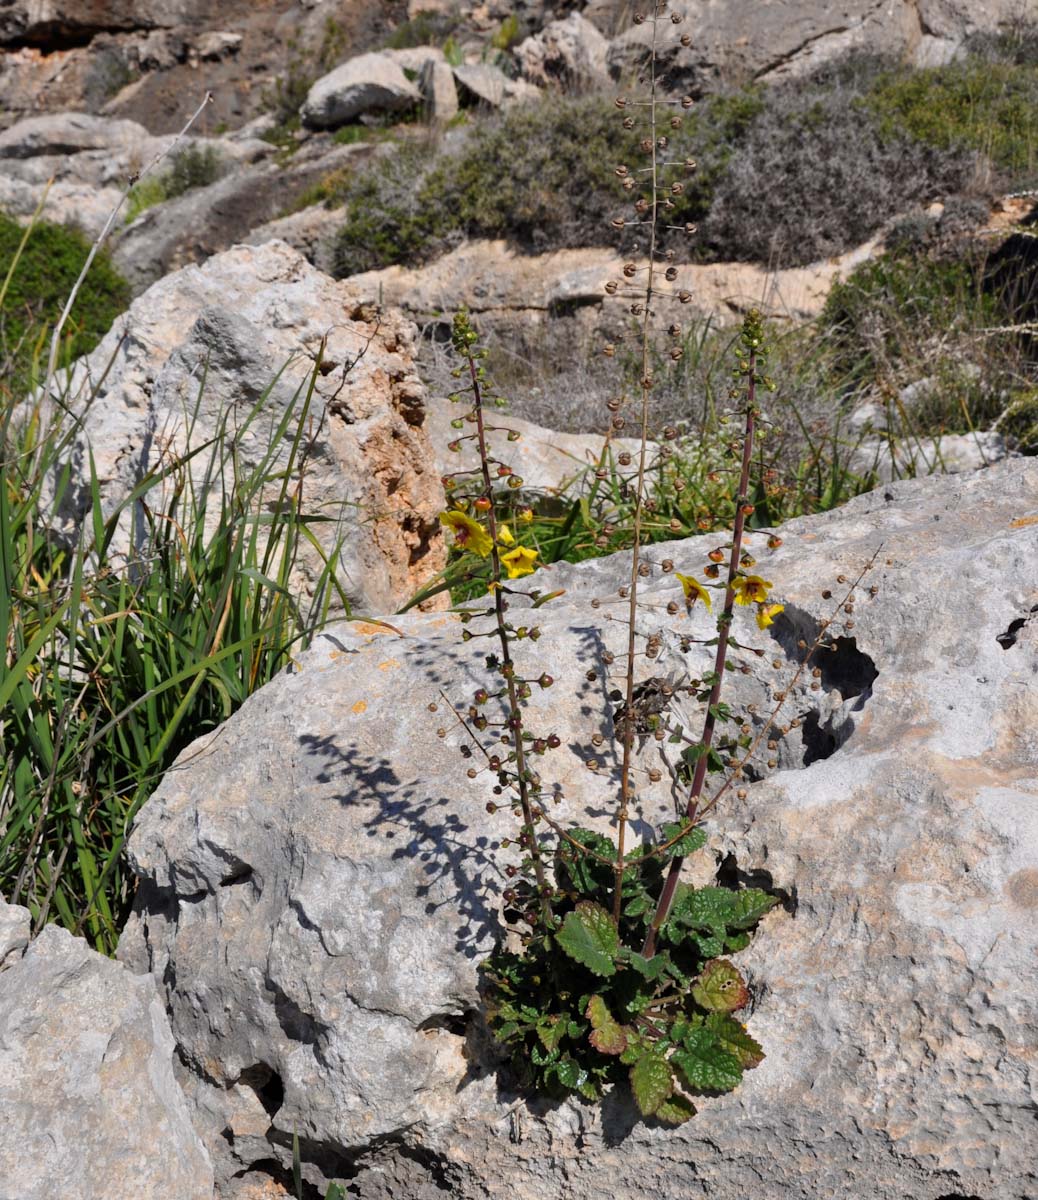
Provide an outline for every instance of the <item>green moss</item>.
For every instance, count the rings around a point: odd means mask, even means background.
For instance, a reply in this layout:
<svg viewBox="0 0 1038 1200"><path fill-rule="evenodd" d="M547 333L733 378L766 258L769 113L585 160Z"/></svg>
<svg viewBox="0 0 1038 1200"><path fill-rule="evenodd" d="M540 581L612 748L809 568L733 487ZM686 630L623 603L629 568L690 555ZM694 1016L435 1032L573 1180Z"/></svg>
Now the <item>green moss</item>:
<svg viewBox="0 0 1038 1200"><path fill-rule="evenodd" d="M47 329L57 320L89 253L90 241L77 230L40 221L33 229L15 267L0 313L0 394L17 399L30 384L34 349L45 354ZM79 292L67 326L66 353L73 358L92 350L120 312L124 311L130 300L129 285L114 268L104 250L97 255ZM25 229L15 221L0 213L0 283L5 278L15 258Z"/></svg>
<svg viewBox="0 0 1038 1200"><path fill-rule="evenodd" d="M1038 67L1007 62L989 62L974 60L910 72L890 72L880 77L867 99L867 105L886 136L907 136L940 149L968 148L983 153L1012 179L1031 178L1038 162Z"/></svg>
<svg viewBox="0 0 1038 1200"><path fill-rule="evenodd" d="M997 431L1012 441L1017 449L1024 455L1038 455L1038 388L1031 388L1026 390L1016 393L996 424Z"/></svg>

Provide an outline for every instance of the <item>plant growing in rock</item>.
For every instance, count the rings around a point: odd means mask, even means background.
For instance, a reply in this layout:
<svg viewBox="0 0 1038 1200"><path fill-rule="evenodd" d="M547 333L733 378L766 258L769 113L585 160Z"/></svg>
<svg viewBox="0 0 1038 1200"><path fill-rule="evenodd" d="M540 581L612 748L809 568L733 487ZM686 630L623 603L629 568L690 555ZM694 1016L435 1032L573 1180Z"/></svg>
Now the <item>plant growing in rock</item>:
<svg viewBox="0 0 1038 1200"><path fill-rule="evenodd" d="M676 571L686 606L713 605L712 590L721 588L713 668L684 686L702 710L702 733L692 738L669 711L678 687L667 676L640 677L640 664L659 656L664 630L645 635L640 626L640 583L654 568L643 555L653 323L659 306L691 299L676 283L678 271L658 236L694 163L667 160L668 130L679 127L688 98L669 116L659 92L653 56L648 100L616 102L630 131L642 107L647 126L640 144L645 167L615 169L626 191L635 195L635 219L613 221L620 232L637 223L646 237L646 263L624 265L624 280L607 284L611 293L631 296L630 313L641 322L642 379L636 419L642 447L625 483L631 496L630 581L621 591L628 604L625 668L612 723L620 762L614 838L592 829L565 829L549 815L555 794L541 780L539 760L561 742L555 733L534 731L525 711L534 689L553 686L551 674L521 674L512 651L516 643L539 638L535 618L511 618L512 605L542 606L553 595L514 584L534 570L539 554L519 536L524 510L507 519L493 488L496 477L517 490L523 482L487 448L487 406L492 397L481 350L464 312L454 319L454 348L461 358L470 408L454 425L479 446L481 472L445 478L452 506L442 517L465 549L488 561L492 607L463 610L464 640L485 636L493 648L484 661L493 683L477 690L466 714L454 709L473 742L461 748L468 758L477 750L496 781L488 810L510 809L517 817L520 861L506 867L505 915L523 929L486 961L488 1021L495 1038L509 1048L522 1077L546 1093L595 1099L625 1075L642 1115L677 1124L695 1114L691 1093L730 1091L764 1053L735 1014L749 1002L749 987L727 956L745 947L757 922L778 900L761 889L693 888L679 880L683 859L707 843L699 823L757 745L746 732L720 736L737 717L720 696L731 655L741 649L735 617L739 605L756 611L756 623L765 630L780 612L744 544L760 386L769 386L760 316L751 312L743 327L737 372L744 427L731 543L711 555L702 579ZM650 738L682 745L676 781L686 792L683 817L662 827L658 841L632 846L630 836L641 751ZM613 433L625 428L624 399L609 403ZM650 19L654 31L673 20L659 3ZM708 774L727 775L719 791L706 798ZM715 582L725 556L729 565L725 583ZM671 601L667 614L680 616L678 601Z"/></svg>
<svg viewBox="0 0 1038 1200"><path fill-rule="evenodd" d="M666 101L656 77L655 38L680 16L655 6L649 94L645 100L617 99L623 122L632 130L643 112L642 166L617 165L616 174L634 201L634 217L614 220L618 230L641 226L645 261L628 263L606 290L627 299L638 324L642 372L633 419L641 447L622 480L629 500L629 579L619 591L626 604L626 653L605 655L606 664L622 659L621 685L611 692L617 790L611 837L596 829L565 827L550 814L561 796L543 781L541 759L562 744L556 731L534 729L533 694L556 683L550 674L519 665L531 657L524 643L540 639L537 611L559 593L518 583L538 566L538 552L523 531L528 509L495 493L495 481L505 481L514 498L523 481L487 447L494 396L477 336L464 312L455 317L453 339L469 404L452 449L471 438L479 448L480 472L451 474L444 480L452 506L441 517L465 552L486 562L491 605L462 607L463 639L488 638L488 685L477 689L467 710L453 709L469 737L460 750L495 778L489 812L510 811L516 819L518 859L505 868L510 883L503 895L510 936L485 963L488 1022L494 1037L508 1049L522 1081L549 1095L600 1099L609 1086L626 1078L642 1116L678 1125L694 1114L693 1096L731 1091L765 1054L737 1015L750 1002L749 987L730 957L747 946L757 923L779 900L761 888L695 887L681 879L682 862L707 844L702 822L729 789L753 770L758 752L777 747L776 719L787 695L826 636L824 622L812 646L800 640L800 663L756 727L724 697L726 676L745 659L765 653L743 641L745 620L766 631L784 611L746 546L745 531L763 482L753 477L754 449L760 420L759 391L774 387L766 375L767 353L760 315L751 311L741 328L731 398L741 414L741 435L731 446L734 512L730 540L711 551L699 577L665 558L658 565L644 553L653 503L647 492L649 400L654 381L652 349L662 309L691 299L679 285L674 251L658 236L694 163L667 158L669 130L678 128L692 100ZM684 797L676 819L663 824L656 839L632 845L631 822L641 814L635 776L661 781L667 760L648 745L678 747L671 781ZM699 605L717 613L714 636L696 640L685 627L653 626L642 610L641 585L655 573L674 576L680 590L665 606L670 622ZM628 427L627 398L608 401L612 434ZM683 658L701 646L712 660L695 677ZM681 328L675 321L667 330L674 352L680 353Z"/></svg>

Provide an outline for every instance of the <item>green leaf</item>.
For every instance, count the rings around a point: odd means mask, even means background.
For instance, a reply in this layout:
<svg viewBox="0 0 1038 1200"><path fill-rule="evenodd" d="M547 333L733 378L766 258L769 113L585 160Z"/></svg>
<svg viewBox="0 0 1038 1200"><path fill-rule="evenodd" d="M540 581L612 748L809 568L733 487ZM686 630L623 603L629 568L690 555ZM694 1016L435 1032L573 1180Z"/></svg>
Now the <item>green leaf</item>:
<svg viewBox="0 0 1038 1200"><path fill-rule="evenodd" d="M704 969L693 986L692 993L694 999L701 1007L710 1011L731 1012L745 1006L749 999L749 990L743 978L736 967L730 961L723 959L714 959Z"/></svg>
<svg viewBox="0 0 1038 1200"><path fill-rule="evenodd" d="M639 1109L643 1116L650 1116L655 1114L664 1101L670 1097L674 1088L673 1072L667 1059L651 1051L640 1056L631 1068L630 1079L632 1090Z"/></svg>
<svg viewBox="0 0 1038 1200"><path fill-rule="evenodd" d="M566 1087L572 1090L577 1089L581 1082L584 1073L577 1062L567 1056L556 1064L555 1071L560 1082Z"/></svg>
<svg viewBox="0 0 1038 1200"><path fill-rule="evenodd" d="M699 827L691 827L667 852L676 857L685 857L703 847L707 840L707 834ZM677 836L685 827L687 823L674 822L663 825L663 838L665 842Z"/></svg>
<svg viewBox="0 0 1038 1200"><path fill-rule="evenodd" d="M557 1014L540 1020L536 1027L536 1033L542 1044L548 1050L555 1050L566 1035L568 1022Z"/></svg>
<svg viewBox="0 0 1038 1200"><path fill-rule="evenodd" d="M606 977L614 975L617 969L613 960L619 948L619 937L609 912L599 904L585 901L580 903L566 917L557 937L558 943L567 954L597 975Z"/></svg>
<svg viewBox="0 0 1038 1200"><path fill-rule="evenodd" d="M586 1014L592 1026L592 1032L589 1039L591 1045L602 1053L609 1055L620 1055L627 1046L627 1036L624 1030L611 1014L603 997L595 995L589 1002Z"/></svg>
<svg viewBox="0 0 1038 1200"><path fill-rule="evenodd" d="M623 912L625 916L634 917L643 915L649 910L652 905L650 897L642 890L631 900L624 907Z"/></svg>
<svg viewBox="0 0 1038 1200"><path fill-rule="evenodd" d="M736 1057L724 1048L716 1034L704 1027L690 1031L683 1044L683 1048L674 1051L670 1059L678 1069L687 1085L694 1091L708 1091L725 1092L734 1089L742 1079L742 1069Z"/></svg>
<svg viewBox="0 0 1038 1200"><path fill-rule="evenodd" d="M556 853L555 864L556 881L563 887L568 883L575 890L583 894L591 893L608 883L612 876L611 868L592 857L585 855L567 841L560 844ZM608 859L615 859L617 852L615 845L609 838L594 831L577 828L569 832L573 840L596 854Z"/></svg>
<svg viewBox="0 0 1038 1200"><path fill-rule="evenodd" d="M657 954L652 959L648 959L627 947L622 947L617 957L622 961L629 963L641 977L651 982L661 977L667 968L668 958L663 954Z"/></svg>
<svg viewBox="0 0 1038 1200"><path fill-rule="evenodd" d="M705 1027L716 1035L722 1047L736 1058L743 1069L752 1069L759 1065L765 1056L761 1046L747 1031L744 1025L734 1018L725 1013L713 1012L706 1018Z"/></svg>
<svg viewBox="0 0 1038 1200"><path fill-rule="evenodd" d="M656 1118L669 1124L680 1125L695 1115L697 1111L690 1100L682 1094L674 1094L661 1104L655 1113Z"/></svg>
<svg viewBox="0 0 1038 1200"><path fill-rule="evenodd" d="M734 894L736 898L734 919L726 921L730 929L745 930L752 928L764 915L779 903L778 898L756 888L746 888Z"/></svg>
<svg viewBox="0 0 1038 1200"><path fill-rule="evenodd" d="M749 944L751 939L749 934L744 932L739 932L726 937L724 941L724 949L731 954L745 949Z"/></svg>
<svg viewBox="0 0 1038 1200"><path fill-rule="evenodd" d="M539 1045L535 1043L530 1048L530 1059L537 1066L546 1066L557 1061L560 1057L558 1049L544 1049Z"/></svg>
<svg viewBox="0 0 1038 1200"><path fill-rule="evenodd" d="M719 957L724 951L724 939L716 935L708 935L697 933L689 934L688 939L696 948L701 958L707 960Z"/></svg>
<svg viewBox="0 0 1038 1200"><path fill-rule="evenodd" d="M635 1063L643 1054L647 1052L647 1043L641 1038L634 1036L628 1036L628 1042L626 1047L620 1056L620 1062L625 1065L629 1066Z"/></svg>

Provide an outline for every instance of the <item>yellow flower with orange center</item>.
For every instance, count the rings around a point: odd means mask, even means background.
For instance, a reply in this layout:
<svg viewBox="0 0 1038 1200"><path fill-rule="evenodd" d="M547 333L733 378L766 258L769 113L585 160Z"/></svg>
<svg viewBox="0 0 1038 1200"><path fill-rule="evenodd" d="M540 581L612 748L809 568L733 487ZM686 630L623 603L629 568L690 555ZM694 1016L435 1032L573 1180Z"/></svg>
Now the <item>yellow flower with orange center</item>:
<svg viewBox="0 0 1038 1200"><path fill-rule="evenodd" d="M538 556L536 551L522 546L517 546L516 548L501 556L501 563L505 566L509 578L514 579L532 573L535 568L536 561Z"/></svg>
<svg viewBox="0 0 1038 1200"><path fill-rule="evenodd" d="M451 510L440 513L440 520L443 525L451 529L455 537L455 544L482 557L487 557L493 546L493 541L482 525L467 514L458 510Z"/></svg>
<svg viewBox="0 0 1038 1200"><path fill-rule="evenodd" d="M756 619L758 626L761 630L767 629L773 622L775 617L780 613L784 611L784 605L775 603L771 604L759 604L757 610Z"/></svg>
<svg viewBox="0 0 1038 1200"><path fill-rule="evenodd" d="M738 605L748 606L752 604L762 604L766 602L768 593L773 585L758 575L746 574L740 574L735 580L732 586L736 594L735 601Z"/></svg>
<svg viewBox="0 0 1038 1200"><path fill-rule="evenodd" d="M694 578L683 574L675 571L676 578L681 582L687 606L690 610L698 599L702 599L709 611L712 607L711 599L706 588Z"/></svg>

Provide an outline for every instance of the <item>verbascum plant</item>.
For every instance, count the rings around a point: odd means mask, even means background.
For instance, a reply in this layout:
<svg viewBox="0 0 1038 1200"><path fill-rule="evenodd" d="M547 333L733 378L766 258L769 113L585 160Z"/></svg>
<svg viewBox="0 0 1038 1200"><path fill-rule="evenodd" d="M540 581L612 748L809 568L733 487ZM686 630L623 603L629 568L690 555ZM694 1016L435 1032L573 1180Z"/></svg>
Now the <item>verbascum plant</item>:
<svg viewBox="0 0 1038 1200"><path fill-rule="evenodd" d="M698 564L650 559L644 551L653 514L647 487L649 406L654 345L662 330L680 354L682 327L662 314L690 302L671 248L663 249L675 201L695 163L667 159L669 130L678 129L692 99L667 97L656 75L657 42L682 23L659 2L650 16L652 35L647 95L615 102L627 128L643 127L642 164L616 164L616 175L634 210L612 222L619 232L640 228L645 260L628 262L605 290L624 301L638 325L642 371L637 395L608 400L610 433L635 429L641 449L619 465L628 508L629 574L618 592L626 614L626 654L603 657L623 670L612 692L616 798L610 833L559 824L550 813L559 790L545 783L543 761L561 745L557 733L538 730L528 709L535 690L555 686L551 674L518 669L515 642L538 641L537 610L560 594L542 585L530 511L521 500L522 479L492 452L488 441L495 398L483 350L465 312L454 318L453 343L464 383L453 399L467 402L452 449L471 441L478 451L480 468L445 477L450 506L441 518L491 599L460 607L464 641L487 638L486 681L465 707L450 703L467 737L461 747L471 780L492 780L488 812L513 816L519 860L505 866L504 918L509 934L484 964L487 1020L492 1034L509 1052L520 1083L548 1096L598 1100L615 1084L627 1084L642 1117L679 1125L695 1114L695 1098L731 1091L765 1054L738 1014L750 1003L750 987L731 958L748 945L756 925L779 899L761 888L695 887L681 877L684 860L708 844L703 822L730 789L746 800L742 778L775 765L776 741L796 723L778 724L783 704L830 633L824 621L813 644L801 640L791 679L755 722L724 698L727 674L764 653L749 642L782 618L784 609L746 546L744 529L767 482L753 476L760 392L771 388L761 315L751 311L741 329L730 399L741 421L741 436L731 445L733 522L730 537ZM632 820L642 816L634 780L639 772L658 783L667 769L684 798L677 819L664 823L655 841L632 843ZM662 573L676 584L665 624L654 628L643 610L643 581ZM715 637L696 641L684 622L696 607L715 613ZM682 671L663 671L660 656L681 660ZM694 668L683 659L706 649L708 662ZM659 751L677 746L677 766ZM850 605L857 579L837 603Z"/></svg>

